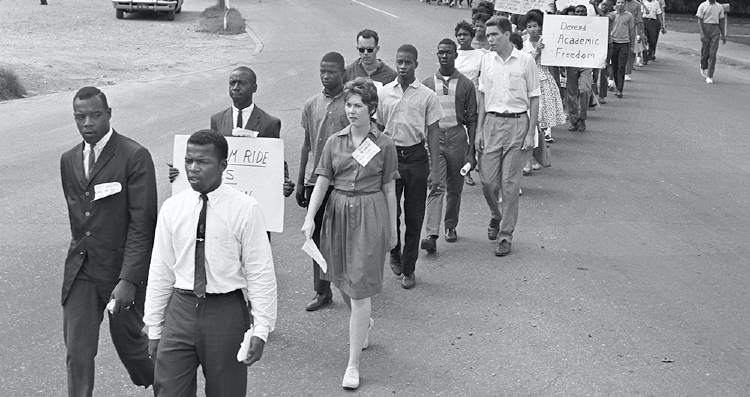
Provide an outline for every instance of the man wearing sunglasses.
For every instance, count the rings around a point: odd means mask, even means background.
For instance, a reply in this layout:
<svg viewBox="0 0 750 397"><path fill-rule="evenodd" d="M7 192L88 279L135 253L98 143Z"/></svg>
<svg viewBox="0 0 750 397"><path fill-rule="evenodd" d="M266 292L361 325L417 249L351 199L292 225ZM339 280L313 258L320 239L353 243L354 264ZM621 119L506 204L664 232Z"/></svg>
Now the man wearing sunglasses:
<svg viewBox="0 0 750 397"><path fill-rule="evenodd" d="M349 81L358 77L371 78L378 85L382 86L395 80L398 76L397 72L377 58L379 47L379 36L375 31L368 29L364 29L357 34L357 48L359 52L359 58L355 61L346 67L344 81Z"/></svg>
<svg viewBox="0 0 750 397"><path fill-rule="evenodd" d="M431 187L428 194L426 210L426 238L421 241L421 248L430 253L435 252L439 233L444 195L446 200L445 222L445 239L448 243L457 241L456 227L458 222L463 184L463 178L460 171L465 164L470 164L471 169L476 166L474 142L478 116L476 91L471 80L456 69L455 64L457 57L457 45L453 40L446 38L439 42L437 56L440 67L435 74L424 79L422 84L434 91L446 116L438 120L439 136L438 178L442 182Z"/></svg>

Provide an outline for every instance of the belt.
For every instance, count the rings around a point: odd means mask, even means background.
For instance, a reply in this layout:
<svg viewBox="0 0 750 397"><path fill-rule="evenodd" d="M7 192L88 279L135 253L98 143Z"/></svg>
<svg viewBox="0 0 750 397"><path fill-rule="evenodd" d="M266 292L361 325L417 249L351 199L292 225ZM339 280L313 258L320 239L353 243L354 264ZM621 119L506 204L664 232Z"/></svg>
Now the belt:
<svg viewBox="0 0 750 397"><path fill-rule="evenodd" d="M376 191L369 192L359 191L347 191L336 189L335 191L339 194L350 197L361 196L370 195L375 194L381 192L380 190Z"/></svg>
<svg viewBox="0 0 750 397"><path fill-rule="evenodd" d="M187 290L178 288L174 288L174 291L181 294L188 295L197 296L195 295L193 290ZM212 297L217 296L228 295L236 292L239 290L235 290L230 292L224 293L206 293L206 297Z"/></svg>
<svg viewBox="0 0 750 397"><path fill-rule="evenodd" d="M487 112L487 114L497 117L510 118L519 118L527 114L526 112L512 113L507 113L491 112Z"/></svg>

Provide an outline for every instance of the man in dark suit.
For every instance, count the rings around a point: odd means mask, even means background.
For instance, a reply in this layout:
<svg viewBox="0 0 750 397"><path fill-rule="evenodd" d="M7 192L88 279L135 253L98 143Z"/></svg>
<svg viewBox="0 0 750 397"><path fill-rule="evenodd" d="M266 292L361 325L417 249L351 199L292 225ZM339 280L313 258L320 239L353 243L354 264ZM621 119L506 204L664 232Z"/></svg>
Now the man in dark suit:
<svg viewBox="0 0 750 397"><path fill-rule="evenodd" d="M72 238L65 264L62 299L68 387L68 396L91 396L93 392L95 367L94 360L97 353L100 326L105 308L109 310L109 326L114 345L134 384L147 387L153 383L154 366L148 355L148 339L142 330L147 278L155 229L157 210L157 196L154 167L149 151L134 141L119 134L110 127L111 110L108 105L106 96L96 87L84 87L76 93L73 102L75 122L84 141L63 154L61 160L61 173L63 189L68 207Z"/></svg>
<svg viewBox="0 0 750 397"><path fill-rule="evenodd" d="M229 95L232 100L233 105L227 109L213 114L210 119L210 129L216 131L225 136L235 136L232 130L237 129L249 130L257 133L256 138L273 138L280 139L281 121L258 107L253 101L253 95L257 89L257 78L253 70L244 66L233 69L229 79ZM288 198L294 190L295 184L290 180L287 163L285 162L283 194ZM178 176L179 170L170 165L169 176L171 182Z"/></svg>

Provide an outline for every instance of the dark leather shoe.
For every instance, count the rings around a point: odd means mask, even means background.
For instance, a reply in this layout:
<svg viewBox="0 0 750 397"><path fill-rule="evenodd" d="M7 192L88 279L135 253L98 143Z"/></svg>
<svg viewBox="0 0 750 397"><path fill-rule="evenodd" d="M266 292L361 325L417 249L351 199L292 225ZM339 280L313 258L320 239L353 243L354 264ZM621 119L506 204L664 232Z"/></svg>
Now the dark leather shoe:
<svg viewBox="0 0 750 397"><path fill-rule="evenodd" d="M400 252L396 251L397 252L391 252L390 255L390 266L393 272L396 276L400 276L402 273L401 255Z"/></svg>
<svg viewBox="0 0 750 397"><path fill-rule="evenodd" d="M578 130L578 123L573 123L569 126L568 130L570 131L574 131Z"/></svg>
<svg viewBox="0 0 750 397"><path fill-rule="evenodd" d="M495 255L498 256L505 256L509 254L511 250L511 243L506 240L502 240L498 244L495 249Z"/></svg>
<svg viewBox="0 0 750 397"><path fill-rule="evenodd" d="M456 242L457 240L457 236L456 229L454 228L448 228L450 229L446 229L445 238L446 242Z"/></svg>
<svg viewBox="0 0 750 397"><path fill-rule="evenodd" d="M324 306L328 304L332 303L332 293L330 292L320 294L319 292L306 306L306 311L314 311L318 310Z"/></svg>
<svg viewBox="0 0 750 397"><path fill-rule="evenodd" d="M488 229L488 239L492 241L496 240L497 237L499 233L499 226L500 220L491 219Z"/></svg>
<svg viewBox="0 0 750 397"><path fill-rule="evenodd" d="M412 275L405 275L403 279L401 280L401 284L402 288L406 289L410 289L415 287L416 283L415 274L410 274Z"/></svg>
<svg viewBox="0 0 750 397"><path fill-rule="evenodd" d="M436 252L436 244L437 236L431 235L429 235L429 236L421 241L420 248L426 250L428 254L429 253L433 253Z"/></svg>
<svg viewBox="0 0 750 397"><path fill-rule="evenodd" d="M578 131L580 131L582 132L586 130L586 125L585 120L580 120L578 126Z"/></svg>

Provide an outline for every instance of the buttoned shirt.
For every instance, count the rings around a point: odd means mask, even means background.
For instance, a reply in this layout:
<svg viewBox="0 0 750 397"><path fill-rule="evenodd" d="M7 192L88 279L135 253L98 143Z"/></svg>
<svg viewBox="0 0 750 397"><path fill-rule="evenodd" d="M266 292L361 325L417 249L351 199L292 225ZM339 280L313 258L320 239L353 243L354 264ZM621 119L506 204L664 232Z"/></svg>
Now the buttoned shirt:
<svg viewBox="0 0 750 397"><path fill-rule="evenodd" d="M644 6L650 13L642 15L644 19L658 19L658 15L662 14L662 9L658 1L654 0L645 0L643 3Z"/></svg>
<svg viewBox="0 0 750 397"><path fill-rule="evenodd" d="M436 94L415 79L404 92L400 83L396 80L384 86L379 92L379 102L376 115L377 122L385 127L385 133L392 138L396 146L406 147L415 145L425 140L429 125L433 124L445 116Z"/></svg>
<svg viewBox="0 0 750 397"><path fill-rule="evenodd" d="M265 341L275 325L277 310L277 286L271 249L261 211L255 199L229 186L223 184L208 194L206 219L205 250L206 290L207 294L222 294L241 289L251 303L255 327L254 334ZM202 204L199 192L188 189L166 200L159 214L149 272L144 320L149 329L149 339L160 339L167 305L174 288L192 290L194 285L196 232Z"/></svg>
<svg viewBox="0 0 750 397"><path fill-rule="evenodd" d="M329 96L324 92L322 92L308 99L304 106L302 114L301 125L305 132L305 136L304 145L309 147L312 155L312 165L311 170L305 182L305 186L314 186L318 177L314 172L317 166L324 147L329 137L335 133L340 131L350 123L345 111L343 92L333 97Z"/></svg>
<svg viewBox="0 0 750 397"><path fill-rule="evenodd" d="M347 81L353 80L358 77L363 77L372 79L373 81L384 85L389 83L396 79L398 75L397 72L380 60L378 59L380 66L370 74L364 69L361 59L357 59L345 68L345 73L344 80Z"/></svg>
<svg viewBox="0 0 750 397"><path fill-rule="evenodd" d="M246 126L251 114L254 109L254 102L251 105L243 109L242 110L242 129ZM233 128L237 128L236 123L237 117L240 110L233 105L232 108L232 122Z"/></svg>
<svg viewBox="0 0 750 397"><path fill-rule="evenodd" d="M710 24L719 24L720 20L725 18L723 6L716 2L712 5L709 1L705 1L699 5L696 15L699 18L703 20L703 23Z"/></svg>
<svg viewBox="0 0 750 397"><path fill-rule="evenodd" d="M94 151L95 161L98 160L99 156L111 137L113 130L111 126L108 133L103 136L95 145L93 149ZM91 144L84 142L83 155L83 167L85 174L87 178L89 177L88 160L89 156L91 152Z"/></svg>
<svg viewBox="0 0 750 397"><path fill-rule="evenodd" d="M528 111L530 106L530 98L541 96L538 71L534 59L528 54L514 47L509 57L505 61L494 51L487 54L483 57L479 79L479 89L484 95L484 107L486 112L511 113L520 113Z"/></svg>
<svg viewBox="0 0 750 397"><path fill-rule="evenodd" d="M375 126L371 124L370 130L365 139L371 141L381 149L364 167L351 155L359 146L351 139L351 126L347 126L341 131L331 136L327 141L319 164L315 171L318 175L323 176L332 181L334 188L341 191L356 191L366 193L376 192L382 190L382 186L398 178L398 160L394 143L388 136L380 132Z"/></svg>

